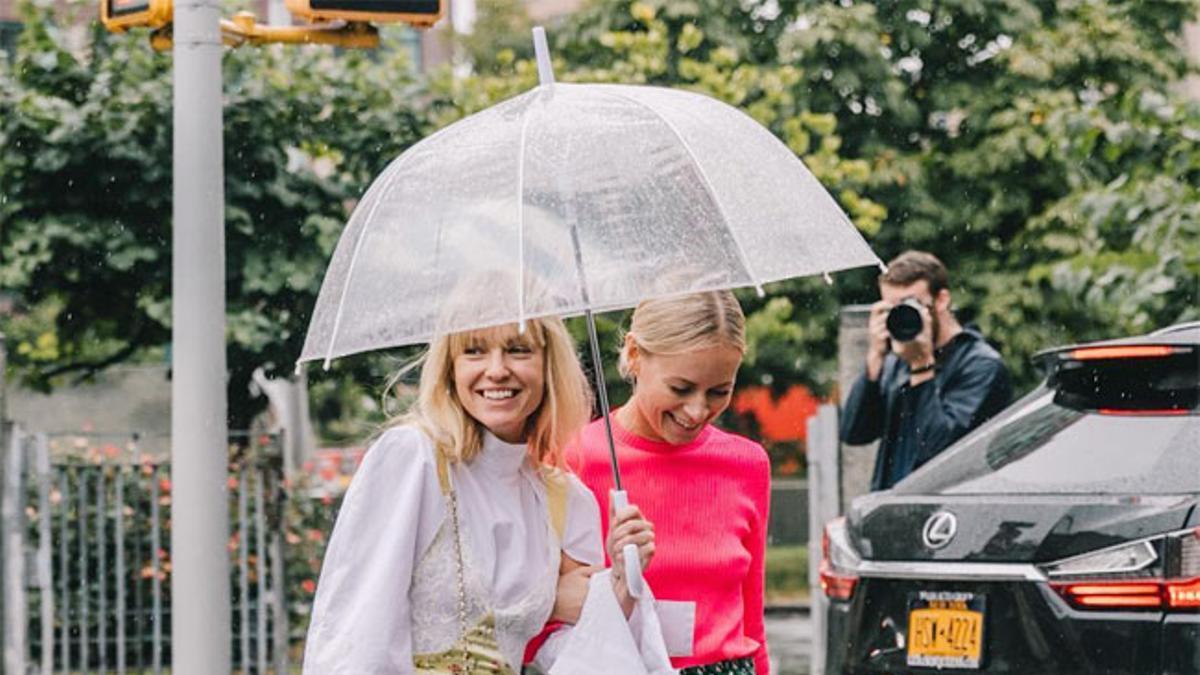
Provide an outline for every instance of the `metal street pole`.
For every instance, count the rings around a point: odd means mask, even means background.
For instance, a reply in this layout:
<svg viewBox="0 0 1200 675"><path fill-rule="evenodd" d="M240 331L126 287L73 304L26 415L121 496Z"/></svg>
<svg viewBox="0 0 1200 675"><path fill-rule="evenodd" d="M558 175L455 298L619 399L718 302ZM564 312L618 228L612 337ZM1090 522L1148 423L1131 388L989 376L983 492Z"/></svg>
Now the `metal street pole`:
<svg viewBox="0 0 1200 675"><path fill-rule="evenodd" d="M5 467L7 460L8 443L7 438L7 409L6 350L4 333L0 333L0 504L4 502L6 479ZM7 632L0 625L0 650L6 653L0 655L0 675L6 675ZM0 617L7 617L7 589L3 579L0 579ZM0 562L8 560L5 537L0 536ZM0 527L0 532L5 528Z"/></svg>
<svg viewBox="0 0 1200 675"><path fill-rule="evenodd" d="M225 348L224 220L220 3L216 0L176 0L174 8L174 48L173 98L174 120L173 193L173 284L171 464L172 493L171 563L172 672L177 675L207 675L231 672L231 608L227 545L228 538L226 353Z"/></svg>

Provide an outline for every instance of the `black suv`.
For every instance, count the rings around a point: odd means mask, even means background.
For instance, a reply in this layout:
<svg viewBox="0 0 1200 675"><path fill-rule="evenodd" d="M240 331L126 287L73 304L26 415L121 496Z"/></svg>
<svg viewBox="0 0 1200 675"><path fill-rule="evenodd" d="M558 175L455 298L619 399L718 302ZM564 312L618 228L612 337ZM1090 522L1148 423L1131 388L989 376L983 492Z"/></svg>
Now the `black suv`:
<svg viewBox="0 0 1200 675"><path fill-rule="evenodd" d="M1200 674L1200 322L1137 337L1054 349L1038 355L1048 374L1045 383L890 490L856 498L846 516L827 525L820 577L828 603L827 673L944 672L949 669L999 673L1125 673Z"/></svg>

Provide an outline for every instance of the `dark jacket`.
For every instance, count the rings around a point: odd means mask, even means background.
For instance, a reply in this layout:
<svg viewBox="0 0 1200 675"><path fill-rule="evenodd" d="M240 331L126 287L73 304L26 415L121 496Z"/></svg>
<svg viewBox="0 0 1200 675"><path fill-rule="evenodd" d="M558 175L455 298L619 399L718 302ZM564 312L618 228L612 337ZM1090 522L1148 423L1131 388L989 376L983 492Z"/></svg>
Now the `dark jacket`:
<svg viewBox="0 0 1200 675"><path fill-rule="evenodd" d="M881 438L871 485L871 490L883 490L891 487L958 439L1007 406L1012 395L1008 372L998 352L987 343L976 329L968 327L935 353L937 367L934 378L914 387L909 386L909 365L894 354L887 354L878 382L870 382L864 373L855 383L844 405L840 428L841 441L852 444L865 444Z"/></svg>

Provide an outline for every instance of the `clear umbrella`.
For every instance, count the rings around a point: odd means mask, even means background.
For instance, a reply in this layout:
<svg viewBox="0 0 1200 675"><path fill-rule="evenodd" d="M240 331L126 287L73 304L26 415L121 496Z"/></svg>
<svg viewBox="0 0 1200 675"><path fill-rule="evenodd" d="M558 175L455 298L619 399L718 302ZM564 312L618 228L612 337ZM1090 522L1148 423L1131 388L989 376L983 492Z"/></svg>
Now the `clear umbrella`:
<svg viewBox="0 0 1200 675"><path fill-rule="evenodd" d="M587 315L601 407L607 423L608 407L591 313L629 307L647 298L729 288L756 287L774 281L881 263L837 204L800 160L770 132L735 108L697 93L646 86L554 83L541 29L534 29L542 85L449 126L406 150L374 181L350 218L325 275L300 361L330 360L344 355L429 341L436 335L512 323L549 315ZM622 486L613 452L615 485Z"/></svg>
<svg viewBox="0 0 1200 675"><path fill-rule="evenodd" d="M759 286L767 282L879 263L877 258L829 194L786 146L742 112L701 94L653 87L557 83L543 85L443 129L404 152L375 180L351 217L327 271L300 360L305 361L428 341L435 335L552 315L566 316L629 307L646 298L714 289Z"/></svg>

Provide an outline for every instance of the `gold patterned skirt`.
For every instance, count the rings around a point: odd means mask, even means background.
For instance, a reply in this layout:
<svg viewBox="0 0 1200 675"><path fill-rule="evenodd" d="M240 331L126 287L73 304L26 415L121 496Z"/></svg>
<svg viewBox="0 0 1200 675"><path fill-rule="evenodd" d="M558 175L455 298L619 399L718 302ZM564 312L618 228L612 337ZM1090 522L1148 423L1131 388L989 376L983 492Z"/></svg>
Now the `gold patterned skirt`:
<svg viewBox="0 0 1200 675"><path fill-rule="evenodd" d="M414 655L413 660L416 675L517 675L504 661L496 640L493 617L488 615L448 650L439 653Z"/></svg>

